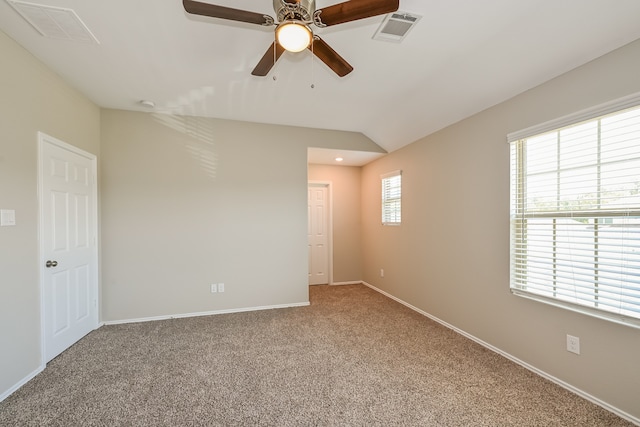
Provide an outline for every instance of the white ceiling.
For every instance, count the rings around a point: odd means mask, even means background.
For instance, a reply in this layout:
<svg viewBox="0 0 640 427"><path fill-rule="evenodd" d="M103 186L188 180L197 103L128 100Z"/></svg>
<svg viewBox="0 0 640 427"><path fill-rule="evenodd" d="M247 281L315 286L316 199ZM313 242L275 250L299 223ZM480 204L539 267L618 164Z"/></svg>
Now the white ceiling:
<svg viewBox="0 0 640 427"><path fill-rule="evenodd" d="M361 132L389 152L509 98L632 41L640 38L640 0L400 0L400 10L424 16L401 44L371 39L382 20L382 16L321 29L312 28L355 68L352 73L341 79L307 51L297 54L285 53L267 77L254 77L250 73L273 40L273 28L186 14L180 0L29 0L34 3L73 9L101 43L93 44L44 38L5 1L0 0L0 28L100 107L150 111L139 105L140 100L154 100L157 111L248 121ZM200 0L274 16L271 0ZM316 0L317 9L339 2L335 0Z"/></svg>

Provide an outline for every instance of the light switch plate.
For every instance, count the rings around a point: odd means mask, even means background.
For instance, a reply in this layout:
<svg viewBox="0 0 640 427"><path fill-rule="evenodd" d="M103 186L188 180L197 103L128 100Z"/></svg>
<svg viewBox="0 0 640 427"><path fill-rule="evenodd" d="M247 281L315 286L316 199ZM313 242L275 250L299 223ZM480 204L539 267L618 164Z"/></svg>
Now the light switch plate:
<svg viewBox="0 0 640 427"><path fill-rule="evenodd" d="M16 224L15 219L15 210L11 210L4 209L0 210L0 226L13 226Z"/></svg>

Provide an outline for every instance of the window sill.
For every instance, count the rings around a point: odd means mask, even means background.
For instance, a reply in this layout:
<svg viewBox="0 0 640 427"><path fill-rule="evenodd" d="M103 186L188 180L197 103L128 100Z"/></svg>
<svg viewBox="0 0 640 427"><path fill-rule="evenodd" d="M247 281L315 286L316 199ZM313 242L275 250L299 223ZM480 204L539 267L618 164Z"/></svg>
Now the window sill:
<svg viewBox="0 0 640 427"><path fill-rule="evenodd" d="M635 318L608 312L564 301L546 297L521 290L511 288L511 293L514 295L539 302L568 310L589 316L615 323L637 329L640 329L640 319Z"/></svg>

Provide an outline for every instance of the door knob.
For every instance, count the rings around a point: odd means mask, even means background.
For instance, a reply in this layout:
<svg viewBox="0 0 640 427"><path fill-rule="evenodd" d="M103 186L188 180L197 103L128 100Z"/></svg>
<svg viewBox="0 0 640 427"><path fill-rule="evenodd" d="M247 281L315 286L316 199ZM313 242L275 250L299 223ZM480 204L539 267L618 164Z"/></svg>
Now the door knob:
<svg viewBox="0 0 640 427"><path fill-rule="evenodd" d="M47 268L56 267L58 264L58 262L54 260L55 261L48 260L45 265Z"/></svg>

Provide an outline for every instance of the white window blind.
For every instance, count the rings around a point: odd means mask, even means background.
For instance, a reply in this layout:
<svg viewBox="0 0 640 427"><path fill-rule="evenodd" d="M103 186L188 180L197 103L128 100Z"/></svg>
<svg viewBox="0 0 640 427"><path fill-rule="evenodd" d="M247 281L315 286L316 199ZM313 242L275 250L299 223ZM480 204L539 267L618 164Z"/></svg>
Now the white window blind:
<svg viewBox="0 0 640 427"><path fill-rule="evenodd" d="M401 171L394 171L381 176L382 188L382 225L399 225L401 222L401 210L402 180Z"/></svg>
<svg viewBox="0 0 640 427"><path fill-rule="evenodd" d="M640 106L628 108L626 98L624 110L612 112L611 104L606 106L606 114L567 124L567 118L561 118L563 126L532 135L510 136L511 164L510 226L511 230L511 268L510 287L515 294L539 300L634 326L640 326Z"/></svg>

